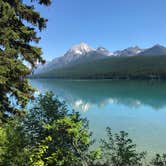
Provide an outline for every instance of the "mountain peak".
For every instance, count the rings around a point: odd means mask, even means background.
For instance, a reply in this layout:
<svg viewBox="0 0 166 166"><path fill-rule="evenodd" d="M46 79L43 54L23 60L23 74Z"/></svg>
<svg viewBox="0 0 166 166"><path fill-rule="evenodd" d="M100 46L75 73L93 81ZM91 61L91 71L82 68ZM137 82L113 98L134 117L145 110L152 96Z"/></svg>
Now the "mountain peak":
<svg viewBox="0 0 166 166"><path fill-rule="evenodd" d="M163 45L159 44L155 44L152 48L165 48Z"/></svg>
<svg viewBox="0 0 166 166"><path fill-rule="evenodd" d="M93 50L89 45L83 42L79 43L81 44L75 45L69 49L69 52L76 54L81 54L79 55L84 54L85 54Z"/></svg>
<svg viewBox="0 0 166 166"><path fill-rule="evenodd" d="M100 47L97 48L96 51L106 56L110 56L114 54L105 48L100 46Z"/></svg>
<svg viewBox="0 0 166 166"><path fill-rule="evenodd" d="M96 50L100 51L104 51L107 50L107 49L101 46L96 49Z"/></svg>
<svg viewBox="0 0 166 166"><path fill-rule="evenodd" d="M81 43L70 48L63 56L55 58L51 62L47 62L44 66L39 65L37 69L33 72L37 73L41 73L46 71L50 71L53 69L61 68L67 65L73 64L78 62L80 63L93 60L106 58L109 56L127 56L125 57L132 56L136 56L134 55L140 56L138 55L144 56L151 55L155 56L160 55L166 55L166 47L163 46L159 44L157 44L150 48L146 49L142 49L137 46L130 47L123 50L118 50L114 52L110 52L110 51L103 47L99 47L96 49L91 48L89 45L83 42L81 42Z"/></svg>
<svg viewBox="0 0 166 166"><path fill-rule="evenodd" d="M119 56L133 56L138 54L143 50L137 46L133 46L135 47L129 47L123 50L118 51L120 50L114 52L114 55Z"/></svg>
<svg viewBox="0 0 166 166"><path fill-rule="evenodd" d="M157 44L155 45L150 48L146 49L142 52L139 54L142 55L157 56L162 55L166 55L166 47L163 46L159 44Z"/></svg>

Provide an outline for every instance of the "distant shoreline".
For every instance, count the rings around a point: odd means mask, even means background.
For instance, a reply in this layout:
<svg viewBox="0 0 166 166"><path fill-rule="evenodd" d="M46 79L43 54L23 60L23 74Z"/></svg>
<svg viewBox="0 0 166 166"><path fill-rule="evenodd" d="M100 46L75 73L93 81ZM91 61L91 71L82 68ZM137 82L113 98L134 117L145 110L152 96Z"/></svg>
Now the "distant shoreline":
<svg viewBox="0 0 166 166"><path fill-rule="evenodd" d="M166 80L166 75L165 77L153 76L137 77L130 77L124 76L108 77L44 77L32 76L28 76L29 79L52 79L67 80Z"/></svg>

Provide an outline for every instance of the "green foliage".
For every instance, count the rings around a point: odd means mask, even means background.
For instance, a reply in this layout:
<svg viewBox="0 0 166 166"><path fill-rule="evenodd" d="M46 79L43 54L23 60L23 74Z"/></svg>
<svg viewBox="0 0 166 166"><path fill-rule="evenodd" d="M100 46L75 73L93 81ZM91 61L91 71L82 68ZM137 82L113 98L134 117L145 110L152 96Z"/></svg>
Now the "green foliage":
<svg viewBox="0 0 166 166"><path fill-rule="evenodd" d="M45 130L44 125L47 124L52 124L54 120L59 119L67 115L68 115L68 111L64 102L59 101L57 97L55 97L53 93L49 92L44 95L39 95L37 99L32 103L33 105L33 107L32 108L28 110L27 114L24 119L24 132L31 138L29 144L35 144L35 142L37 142L42 139L44 139Z"/></svg>
<svg viewBox="0 0 166 166"><path fill-rule="evenodd" d="M75 123L75 117L64 117L64 118L54 121L52 125L47 125L45 126L47 130L48 134L46 135L45 139L41 141L40 145L35 149L34 148L34 153L31 158L32 164L32 165L37 162L45 161L43 165L55 165L59 166L64 165L77 165L79 162L81 165L81 160L83 153L84 149L81 149L81 145L84 148L83 146L87 146L89 143L89 136L87 131L81 129L82 125L81 122L79 122ZM37 156L37 161L36 159Z"/></svg>
<svg viewBox="0 0 166 166"><path fill-rule="evenodd" d="M34 90L29 84L25 77L31 73L31 69L36 66L37 62L43 63L44 61L41 56L42 52L41 49L31 43L38 43L40 39L36 33L37 29L42 30L46 27L46 19L42 18L39 13L35 11L35 8L31 0L32 5L27 5L21 0L0 0L0 93L0 115L1 121L6 119L9 114L19 115L21 114L20 110L25 107L29 99L33 98L33 94ZM39 0L38 3L40 4L49 5L51 0ZM17 109L11 102L11 97L14 97L16 101ZM26 64L32 67L29 69Z"/></svg>
<svg viewBox="0 0 166 166"><path fill-rule="evenodd" d="M142 160L145 158L145 154L144 152L138 153L136 150L136 145L132 143L132 141L129 137L128 139L128 135L126 132L122 131L118 134L113 135L111 130L108 126L107 130L108 140L102 140L102 146L101 146L103 154L103 159L105 162L104 166L105 165L112 166L142 166L143 164Z"/></svg>
<svg viewBox="0 0 166 166"><path fill-rule="evenodd" d="M161 154L156 154L155 158L153 160L152 158L151 165L154 166L166 166L166 154L160 155Z"/></svg>
<svg viewBox="0 0 166 166"><path fill-rule="evenodd" d="M89 153L89 148L91 144L90 138L91 134L88 129L88 121L82 118L78 112L73 111L69 111L64 103L60 101L55 97L53 93L47 93L44 95L40 95L37 100L35 106L29 111L27 116L24 120L23 125L24 123L24 131L25 135L29 138L29 145L33 148L31 152L30 159L30 165L36 165L55 166L53 165L61 166L66 165L70 166L79 165L81 166L84 163L92 162L91 158L98 154L94 151Z"/></svg>
<svg viewBox="0 0 166 166"><path fill-rule="evenodd" d="M9 124L5 124L0 127L0 165L3 166L24 166L28 164L30 152L27 147L27 139L26 139L19 122L17 121L11 121L7 123Z"/></svg>

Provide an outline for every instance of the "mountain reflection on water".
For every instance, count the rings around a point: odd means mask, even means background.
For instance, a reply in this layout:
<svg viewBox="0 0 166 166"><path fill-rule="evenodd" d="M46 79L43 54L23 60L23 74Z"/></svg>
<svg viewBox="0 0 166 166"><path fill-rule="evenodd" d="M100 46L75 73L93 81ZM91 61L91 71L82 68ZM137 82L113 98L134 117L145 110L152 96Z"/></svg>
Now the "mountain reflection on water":
<svg viewBox="0 0 166 166"><path fill-rule="evenodd" d="M96 105L100 107L104 106L108 104L122 104L131 107L138 107L144 105L150 106L157 110L166 106L166 82L162 81L123 81L115 80L117 81L105 80L64 80L44 79L39 80L31 80L34 87L38 88L38 90L43 92L47 90L52 91L56 94L61 97L68 102L75 108L81 111L88 111L91 107Z"/></svg>

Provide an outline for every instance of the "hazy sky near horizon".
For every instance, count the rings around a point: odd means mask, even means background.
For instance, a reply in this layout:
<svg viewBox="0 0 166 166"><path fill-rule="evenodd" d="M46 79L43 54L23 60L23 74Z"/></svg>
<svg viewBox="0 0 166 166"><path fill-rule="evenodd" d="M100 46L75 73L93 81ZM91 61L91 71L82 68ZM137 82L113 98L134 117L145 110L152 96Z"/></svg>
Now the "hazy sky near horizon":
<svg viewBox="0 0 166 166"><path fill-rule="evenodd" d="M48 60L50 60L56 57L63 55L72 45L79 44L80 42L84 42L95 48L99 46L103 46L111 51L113 51L124 48L137 45L141 47L146 48L158 43L166 46L166 0L52 0L52 5L49 7L37 6L37 10L41 12L42 16L48 18L47 28L39 35L43 38L38 45L43 48L43 57Z"/></svg>

